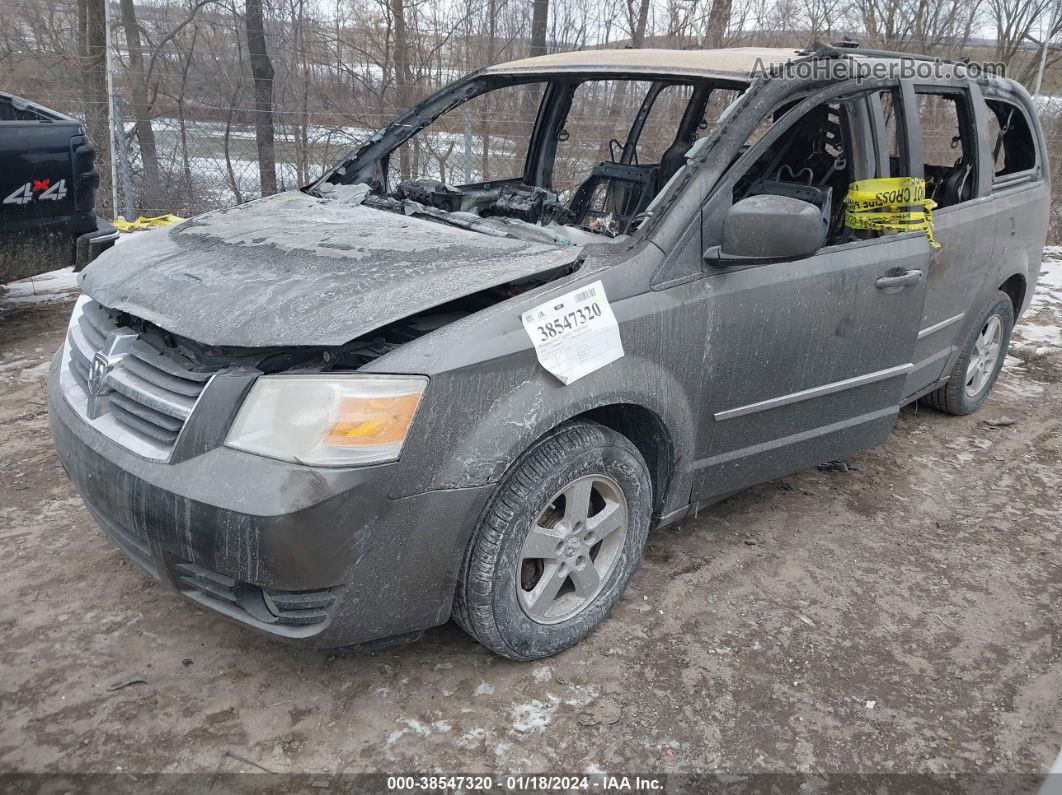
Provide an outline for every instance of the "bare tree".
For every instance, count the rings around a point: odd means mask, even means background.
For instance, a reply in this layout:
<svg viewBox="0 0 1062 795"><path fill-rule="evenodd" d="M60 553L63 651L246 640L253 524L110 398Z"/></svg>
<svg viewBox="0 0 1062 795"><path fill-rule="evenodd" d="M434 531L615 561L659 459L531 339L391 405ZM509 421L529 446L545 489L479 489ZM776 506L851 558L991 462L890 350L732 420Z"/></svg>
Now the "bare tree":
<svg viewBox="0 0 1062 795"><path fill-rule="evenodd" d="M546 54L547 50L546 40L549 14L549 0L533 0L529 55L534 56Z"/></svg>
<svg viewBox="0 0 1062 795"><path fill-rule="evenodd" d="M97 148L96 164L100 174L100 198L107 196L110 186L110 158L112 150L112 134L109 128L108 100L106 69L106 20L104 4L105 0L78 0L78 49L82 65L81 74L81 92L87 131Z"/></svg>
<svg viewBox="0 0 1062 795"><path fill-rule="evenodd" d="M403 0L390 0L393 19L394 57L394 68L398 106L403 111L411 105L411 91L413 83L410 60L410 50L407 38L406 14ZM400 154L400 173L403 180L411 175L412 165L410 161L410 150L402 146Z"/></svg>
<svg viewBox="0 0 1062 795"><path fill-rule="evenodd" d="M277 193L277 187L273 114L273 91L274 69L266 45L262 5L262 0L245 0L245 25L249 57L255 92L255 129L262 196Z"/></svg>
<svg viewBox="0 0 1062 795"><path fill-rule="evenodd" d="M140 206L156 210L161 209L160 190L160 174L157 150L151 115L151 105L148 94L140 32L133 0L120 0L121 19L124 30L128 55L128 69L136 121L134 131L140 147L143 172L143 180L140 195Z"/></svg>
<svg viewBox="0 0 1062 795"><path fill-rule="evenodd" d="M996 38L994 55L997 61L1010 65L1019 49L1030 36L1032 29L1044 16L1050 5L1049 0L988 0L988 10L994 23Z"/></svg>
<svg viewBox="0 0 1062 795"><path fill-rule="evenodd" d="M641 48L645 37L650 4L650 0L626 0L626 7L631 33L631 47L636 48Z"/></svg>
<svg viewBox="0 0 1062 795"><path fill-rule="evenodd" d="M707 28L703 46L707 48L717 48L722 47L729 27L732 8L732 0L713 0L708 17Z"/></svg>

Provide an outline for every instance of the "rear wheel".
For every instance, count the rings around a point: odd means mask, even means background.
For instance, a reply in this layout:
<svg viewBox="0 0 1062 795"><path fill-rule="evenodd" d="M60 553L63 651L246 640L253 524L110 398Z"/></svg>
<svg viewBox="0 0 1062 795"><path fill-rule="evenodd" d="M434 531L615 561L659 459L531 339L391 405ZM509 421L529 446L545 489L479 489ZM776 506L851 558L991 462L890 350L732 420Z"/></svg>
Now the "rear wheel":
<svg viewBox="0 0 1062 795"><path fill-rule="evenodd" d="M1009 344L1014 321L1014 311L1010 297L998 290L986 303L970 333L946 384L923 398L925 403L939 410L956 415L970 414L980 408L989 395L1002 367Z"/></svg>
<svg viewBox="0 0 1062 795"><path fill-rule="evenodd" d="M472 538L458 584L454 615L457 622L475 639L497 653L510 659L529 660L549 656L576 644L602 620L622 594L641 557L647 535L651 509L651 487L645 463L633 444L622 435L596 423L577 421L562 426L540 440L520 458L499 485Z"/></svg>

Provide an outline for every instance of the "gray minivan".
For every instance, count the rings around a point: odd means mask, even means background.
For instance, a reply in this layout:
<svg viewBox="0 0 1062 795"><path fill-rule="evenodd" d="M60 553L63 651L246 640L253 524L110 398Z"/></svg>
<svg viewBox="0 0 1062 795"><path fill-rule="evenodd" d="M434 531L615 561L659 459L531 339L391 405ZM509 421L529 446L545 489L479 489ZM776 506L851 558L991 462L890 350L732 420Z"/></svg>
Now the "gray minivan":
<svg viewBox="0 0 1062 795"><path fill-rule="evenodd" d="M410 639L452 617L477 640L505 657L526 660L557 653L582 639L623 595L650 532L745 487L884 442L902 405L920 399L949 414L967 414L983 404L1002 366L1012 327L1034 290L1047 228L1050 185L1043 137L1029 96L1019 84L957 65L859 48L821 45L811 50L598 50L550 55L493 66L460 80L404 113L311 186L210 213L123 243L91 264L50 379L50 422L59 457L95 519L132 561L191 600L277 638L319 648ZM916 186L913 194L872 201L870 223L861 223L856 183Z"/></svg>

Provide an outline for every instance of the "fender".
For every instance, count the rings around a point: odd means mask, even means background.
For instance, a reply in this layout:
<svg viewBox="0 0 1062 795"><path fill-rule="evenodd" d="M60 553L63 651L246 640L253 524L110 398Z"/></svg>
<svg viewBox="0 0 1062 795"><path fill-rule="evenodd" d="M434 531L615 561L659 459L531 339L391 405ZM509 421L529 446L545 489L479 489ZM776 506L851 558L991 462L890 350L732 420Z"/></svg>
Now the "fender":
<svg viewBox="0 0 1062 795"><path fill-rule="evenodd" d="M696 340L704 340L704 320L692 306L675 308L673 295L631 289L657 262L647 260L644 267L614 267L549 286L560 292L599 275L603 279L624 340L624 357L566 386L543 369L519 320L521 304L536 305L552 290L542 291L524 301L524 295L463 319L419 339L375 361L366 369L381 372L421 372L432 379L406 443L391 496L396 497L437 489L468 488L497 482L520 454L545 433L569 419L603 407L620 404L633 405L651 413L666 431L672 459L668 506L676 499L684 507L689 497L687 466L694 458L696 426L689 397L700 383L701 373L694 367L672 370L660 363L670 361L661 349L682 338L690 350L690 361L702 361Z"/></svg>

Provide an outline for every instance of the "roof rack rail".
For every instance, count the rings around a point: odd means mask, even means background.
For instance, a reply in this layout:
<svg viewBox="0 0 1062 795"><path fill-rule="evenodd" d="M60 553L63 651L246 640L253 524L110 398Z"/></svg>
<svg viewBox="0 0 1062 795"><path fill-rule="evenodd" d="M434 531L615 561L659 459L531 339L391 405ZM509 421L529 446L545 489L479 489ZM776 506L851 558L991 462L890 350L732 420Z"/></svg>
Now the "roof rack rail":
<svg viewBox="0 0 1062 795"><path fill-rule="evenodd" d="M905 58L918 61L934 62L967 65L970 61L969 57L954 59L916 53L863 47L858 42L847 39L832 43L814 42L800 54L804 55L813 55L825 58L837 58L855 54L868 57L887 58Z"/></svg>

